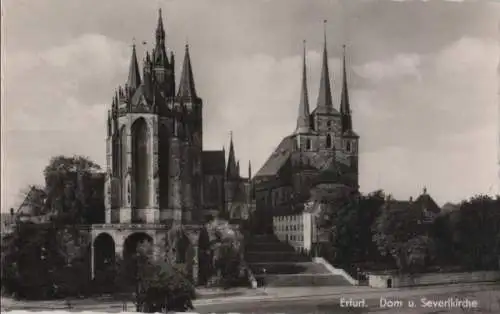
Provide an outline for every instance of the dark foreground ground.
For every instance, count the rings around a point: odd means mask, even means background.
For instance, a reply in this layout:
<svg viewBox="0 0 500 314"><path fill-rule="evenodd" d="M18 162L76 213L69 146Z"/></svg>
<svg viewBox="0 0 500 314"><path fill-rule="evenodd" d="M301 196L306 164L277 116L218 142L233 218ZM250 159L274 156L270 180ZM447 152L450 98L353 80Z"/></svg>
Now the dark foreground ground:
<svg viewBox="0 0 500 314"><path fill-rule="evenodd" d="M214 313L239 313L243 314L258 313L277 313L302 314L307 313L324 314L335 313L339 314L352 313L400 313L404 314L417 313L429 314L448 313L500 313L500 284L470 284L466 285L458 285L423 287L408 289L375 289L369 290L360 287L340 288L305 287L300 289L301 297L296 290L286 288L253 292L252 296L243 297L233 296L229 293L224 297L213 298L204 300L196 300L194 312L203 314ZM110 300L98 299L86 299L72 302L72 308L68 309L63 301L18 301L2 298L2 312L12 310L26 310L31 311L58 310L76 312L84 311L107 312L123 312L123 303ZM423 298L434 300L446 300L450 298L466 299L477 302L478 307L473 309L449 308L440 307L426 308L422 307L420 301ZM365 307L340 306L342 297L345 300L365 300ZM381 300L401 301L400 305L391 305L381 306ZM128 302L126 311L133 311L134 305ZM411 308L407 302L415 301L415 307Z"/></svg>

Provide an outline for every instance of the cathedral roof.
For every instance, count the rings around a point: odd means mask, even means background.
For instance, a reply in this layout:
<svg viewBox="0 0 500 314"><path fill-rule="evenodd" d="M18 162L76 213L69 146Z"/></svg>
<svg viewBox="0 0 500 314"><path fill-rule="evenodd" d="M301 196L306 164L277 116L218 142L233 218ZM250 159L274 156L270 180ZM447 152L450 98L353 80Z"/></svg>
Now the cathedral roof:
<svg viewBox="0 0 500 314"><path fill-rule="evenodd" d="M258 177L273 176L277 175L280 170L286 163L290 157L293 150L295 144L293 136L286 136L281 142L264 164L255 176Z"/></svg>
<svg viewBox="0 0 500 314"><path fill-rule="evenodd" d="M208 175L224 175L225 171L225 154L223 150L218 151L202 151L202 168L204 173Z"/></svg>
<svg viewBox="0 0 500 314"><path fill-rule="evenodd" d="M442 210L440 208L430 195L425 192L419 196L414 202L417 207L422 210L426 210L431 212L438 213Z"/></svg>

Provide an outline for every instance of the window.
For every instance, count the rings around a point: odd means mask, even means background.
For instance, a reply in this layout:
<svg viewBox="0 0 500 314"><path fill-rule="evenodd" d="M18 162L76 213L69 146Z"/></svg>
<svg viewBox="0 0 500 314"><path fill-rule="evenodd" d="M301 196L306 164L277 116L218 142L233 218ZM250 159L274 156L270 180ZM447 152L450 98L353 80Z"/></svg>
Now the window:
<svg viewBox="0 0 500 314"><path fill-rule="evenodd" d="M331 129L332 123L331 121L327 121L327 123L326 124L328 129Z"/></svg>
<svg viewBox="0 0 500 314"><path fill-rule="evenodd" d="M311 149L311 141L312 140L308 139L306 141L306 149L309 150Z"/></svg>
<svg viewBox="0 0 500 314"><path fill-rule="evenodd" d="M346 150L347 152L351 152L351 144L348 140L348 142L346 142Z"/></svg>
<svg viewBox="0 0 500 314"><path fill-rule="evenodd" d="M327 134L326 141L326 146L327 148L331 148L332 146L332 142L331 135L329 134Z"/></svg>

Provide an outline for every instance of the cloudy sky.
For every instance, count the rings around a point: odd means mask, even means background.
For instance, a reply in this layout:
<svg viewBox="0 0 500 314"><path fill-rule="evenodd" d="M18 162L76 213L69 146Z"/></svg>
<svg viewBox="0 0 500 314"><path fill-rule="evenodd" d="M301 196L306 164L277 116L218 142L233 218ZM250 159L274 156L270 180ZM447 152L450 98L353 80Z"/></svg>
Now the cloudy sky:
<svg viewBox="0 0 500 314"><path fill-rule="evenodd" d="M105 117L114 89L126 79L132 41L153 43L158 7L163 8L168 47L177 53L177 66L181 65L184 44L189 41L197 89L204 101L204 140L206 149L219 149L228 142L229 130L233 130L237 155L244 170L249 159L256 171L280 140L294 129L299 98L302 40L307 39L308 74L311 103L315 105L317 94L324 19L328 19L327 32L331 72L337 106L341 76L339 60L342 44L347 42L351 99L355 128L361 136L360 182L362 191L367 192L382 188L399 198L417 195L425 184L438 202L457 201L475 194L498 191L498 84L497 72L499 56L498 37L500 6L492 2L351 0L344 3L334 0L208 0L145 1L139 0L4 0L3 4L2 65L3 72L2 121L2 212L19 202L19 191L30 184L43 182L42 170L51 156L80 154L88 156L102 165L105 161ZM145 49L141 45L138 52L142 56Z"/></svg>

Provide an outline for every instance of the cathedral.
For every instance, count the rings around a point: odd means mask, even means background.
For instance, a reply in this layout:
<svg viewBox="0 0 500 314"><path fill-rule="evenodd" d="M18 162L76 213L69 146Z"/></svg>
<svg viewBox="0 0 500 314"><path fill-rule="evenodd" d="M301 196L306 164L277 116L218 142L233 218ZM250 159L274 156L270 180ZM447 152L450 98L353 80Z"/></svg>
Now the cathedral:
<svg viewBox="0 0 500 314"><path fill-rule="evenodd" d="M295 130L283 139L255 176L253 180L256 202L255 225L261 227L260 232L272 232L273 217L292 215L305 210L305 205L310 203L311 195L315 188L326 190L329 194L348 191L349 193L358 191L358 152L359 136L354 132L350 107L348 89L345 50L344 45L343 62L343 75L339 110L333 105L332 88L330 83L326 37L325 32L319 91L315 108L311 113L310 108L307 81L305 49L304 45L301 87L297 121Z"/></svg>
<svg viewBox="0 0 500 314"><path fill-rule="evenodd" d="M230 143L227 164L224 150L203 150L203 131L202 126L203 102L197 93L188 45L186 45L180 76L176 85L176 67L174 51L167 49L165 32L160 9L155 35L155 45L151 52L146 52L141 70L138 63L135 45L133 46L128 76L125 85L117 88L108 113L107 132L107 167L105 219L107 224L195 224L203 222L208 215L216 216L223 213L233 219L244 219L252 206L250 178L240 177L239 162L236 158L232 136Z"/></svg>

